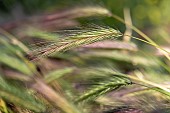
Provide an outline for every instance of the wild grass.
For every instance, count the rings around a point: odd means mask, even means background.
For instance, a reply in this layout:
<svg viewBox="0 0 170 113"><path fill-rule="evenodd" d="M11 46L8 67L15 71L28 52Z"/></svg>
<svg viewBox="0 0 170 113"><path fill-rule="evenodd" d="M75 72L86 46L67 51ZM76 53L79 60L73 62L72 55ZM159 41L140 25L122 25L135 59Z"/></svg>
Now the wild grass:
<svg viewBox="0 0 170 113"><path fill-rule="evenodd" d="M57 41L50 44L46 46L38 48L34 50L29 53L28 54L28 59L33 60L34 60L42 56L46 56L52 53L57 52L63 52L68 50L74 48L84 45L90 44L95 42L102 41L108 39L116 38L121 36L122 34L121 32L112 28L106 27L108 28L100 27L102 26L97 26L97 27L85 29L77 31L73 31L75 32L74 34L70 34L66 37L61 37L61 39L57 40Z"/></svg>
<svg viewBox="0 0 170 113"><path fill-rule="evenodd" d="M105 94L109 92L117 89L123 86L125 86L131 84L131 82L127 77L123 76L120 76L114 75L110 77L105 77L104 80L96 82L97 83L93 82L92 84L94 84L94 87L90 90L84 94L82 95L77 99L76 98L76 102L80 102L85 100L88 101L86 100L90 100L94 99L93 100L100 96ZM99 77L98 79L100 79Z"/></svg>
<svg viewBox="0 0 170 113"><path fill-rule="evenodd" d="M135 42L120 40L123 33L111 27L91 24L93 25L78 29L67 30L61 30L57 32L50 32L39 27L35 28L31 28L22 35L16 33L15 36L0 28L1 37L0 38L0 51L3 51L0 55L0 101L0 111L7 113L22 113L22 110L28 110L32 112L44 112L55 113L59 111L67 113L86 113L94 112L99 113L107 111L117 112L120 108L123 112L131 110L132 113L136 111L151 112L158 109L159 105L163 109L169 109L170 98L169 71L169 61L166 60L157 56L152 51L146 49L138 48ZM111 17L125 24L142 36L144 39L133 36L125 35L131 38L135 39L143 43L148 44L167 53L163 55L169 59L168 52L165 50L146 35L134 26L128 24L121 18L113 14L104 7L90 6L88 7L78 7L58 13L42 16L39 18L35 18L37 23L36 25L42 25L42 21L44 22L60 21L66 18L71 21L77 18L82 18L94 16ZM34 42L34 39L38 39L39 43L33 43L32 51L25 42L26 41ZM145 100L151 97L155 99L152 100ZM42 20L38 24L38 22L39 19ZM151 55L147 53L151 52Z"/></svg>

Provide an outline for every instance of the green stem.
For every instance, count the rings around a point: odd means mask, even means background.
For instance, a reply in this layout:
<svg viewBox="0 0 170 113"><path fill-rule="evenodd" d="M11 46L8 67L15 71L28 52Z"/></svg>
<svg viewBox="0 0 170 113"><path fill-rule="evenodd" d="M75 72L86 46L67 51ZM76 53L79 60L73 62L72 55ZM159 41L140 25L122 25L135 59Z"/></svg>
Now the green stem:
<svg viewBox="0 0 170 113"><path fill-rule="evenodd" d="M149 44L150 44L156 47L156 48L166 52L165 54L163 51L163 53L168 60L170 61L170 59L169 54L168 56L169 52L164 49L157 44L152 40L145 34L140 30L134 26L129 24L126 22L120 17L116 15L113 14L110 16L121 22L128 26L141 36L149 42ZM166 54L167 52L168 54Z"/></svg>

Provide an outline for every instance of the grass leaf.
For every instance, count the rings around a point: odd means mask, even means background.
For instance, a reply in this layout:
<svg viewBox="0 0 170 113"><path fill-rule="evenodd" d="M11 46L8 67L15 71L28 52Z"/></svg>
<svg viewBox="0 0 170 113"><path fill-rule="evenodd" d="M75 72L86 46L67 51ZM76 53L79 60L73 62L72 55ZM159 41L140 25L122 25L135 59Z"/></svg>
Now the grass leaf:
<svg viewBox="0 0 170 113"><path fill-rule="evenodd" d="M19 87L21 88L15 87L15 86L8 83L0 76L0 97L2 97L4 99L17 105L20 106L24 107L24 108L32 110L36 112L40 112L45 111L45 106L41 103L43 102L38 101L33 95L29 94L27 90L23 88Z"/></svg>
<svg viewBox="0 0 170 113"><path fill-rule="evenodd" d="M58 70L53 71L46 75L48 76L45 77L45 81L48 83L49 83L57 79L58 78L59 78L64 75L69 73L73 72L74 68L71 67L69 68L70 67Z"/></svg>
<svg viewBox="0 0 170 113"><path fill-rule="evenodd" d="M10 56L6 54L1 54L0 57L0 62L8 66L21 72L27 75L31 75L32 73L30 69L29 69L25 63L18 59L14 57Z"/></svg>

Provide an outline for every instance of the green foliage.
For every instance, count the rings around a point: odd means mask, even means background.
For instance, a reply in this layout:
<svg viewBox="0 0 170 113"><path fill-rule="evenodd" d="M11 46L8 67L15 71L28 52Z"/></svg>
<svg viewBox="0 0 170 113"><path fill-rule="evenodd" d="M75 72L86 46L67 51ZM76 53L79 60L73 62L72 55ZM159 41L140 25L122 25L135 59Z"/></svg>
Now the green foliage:
<svg viewBox="0 0 170 113"><path fill-rule="evenodd" d="M95 86L85 93L80 96L76 101L76 102L80 102L86 100L91 100L96 98L107 93L115 90L123 86L125 86L131 84L130 80L127 78L123 76L118 76L114 75L111 77L105 77L104 80L97 83L94 82Z"/></svg>
<svg viewBox="0 0 170 113"><path fill-rule="evenodd" d="M56 40L60 37L56 34L54 34L43 31L33 28L28 28L25 33L27 35L31 37L33 37L37 38L35 37L48 40Z"/></svg>
<svg viewBox="0 0 170 113"><path fill-rule="evenodd" d="M48 84L49 83L56 80L57 79L61 77L66 74L73 72L74 68L70 67L72 68L66 68L58 70L53 71L46 75L45 80Z"/></svg>
<svg viewBox="0 0 170 113"><path fill-rule="evenodd" d="M31 75L33 73L31 71L26 64L22 61L14 57L10 56L6 54L3 54L3 52L0 56L0 62L7 65L8 66L21 72L27 75Z"/></svg>
<svg viewBox="0 0 170 113"><path fill-rule="evenodd" d="M21 106L27 109L33 110L33 111L37 112L41 112L45 111L45 107L41 101L36 99L35 97L28 92L28 90L26 90L21 87L20 88L19 90L17 86L16 88L15 86L8 83L1 77L0 78L0 96L6 100L15 104L19 106Z"/></svg>
<svg viewBox="0 0 170 113"><path fill-rule="evenodd" d="M76 5L76 7L60 10L56 12L37 15L29 18L25 17L16 21L9 15L12 22L1 24L0 33L0 74L0 99L5 103L0 103L0 112L18 113L33 112L45 112L54 113L62 111L68 113L87 113L115 112L119 111L124 112L141 112L152 113L157 111L162 112L168 111L170 106L170 91L169 82L170 66L169 47L163 47L169 44L169 35L167 31L169 21L168 10L168 1L164 0L137 1L135 0L130 1L118 0L106 0L102 3L106 5L106 8L99 6L90 5L86 6ZM13 16L19 8L23 7L25 11L35 13L42 10L54 10L56 0L51 0L44 2L36 1L12 1L7 2L5 1L1 2L1 9L10 11L14 8ZM131 18L133 23L142 29L147 35L129 22ZM75 4L75 1L71 0L64 4ZM61 7L66 6L60 2L55 6ZM121 31L109 26L113 26L114 23ZM138 35L131 36L133 29ZM122 24L126 25L125 35L122 37L125 28ZM86 27L76 28L78 24ZM6 21L6 17L2 17L2 22ZM15 3L22 6L13 7ZM85 23L96 23L89 26ZM121 18L124 10L124 20ZM108 25L95 25L104 23ZM125 11L129 9L129 14ZM130 17L127 19L127 14ZM121 17L117 16L118 13Z"/></svg>

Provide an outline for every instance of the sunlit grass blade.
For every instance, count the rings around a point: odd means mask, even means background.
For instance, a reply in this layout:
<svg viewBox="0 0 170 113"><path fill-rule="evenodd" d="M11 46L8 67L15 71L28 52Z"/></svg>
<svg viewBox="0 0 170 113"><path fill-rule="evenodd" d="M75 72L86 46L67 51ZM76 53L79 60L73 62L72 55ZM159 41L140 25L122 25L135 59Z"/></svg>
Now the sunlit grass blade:
<svg viewBox="0 0 170 113"><path fill-rule="evenodd" d="M3 113L8 113L8 112L6 104L3 99L0 98L0 111L5 112Z"/></svg>

